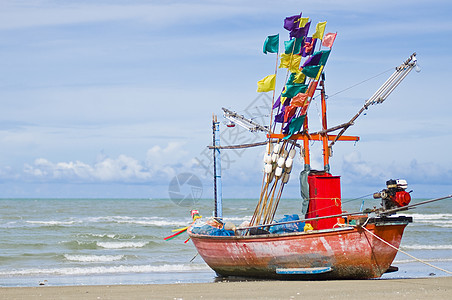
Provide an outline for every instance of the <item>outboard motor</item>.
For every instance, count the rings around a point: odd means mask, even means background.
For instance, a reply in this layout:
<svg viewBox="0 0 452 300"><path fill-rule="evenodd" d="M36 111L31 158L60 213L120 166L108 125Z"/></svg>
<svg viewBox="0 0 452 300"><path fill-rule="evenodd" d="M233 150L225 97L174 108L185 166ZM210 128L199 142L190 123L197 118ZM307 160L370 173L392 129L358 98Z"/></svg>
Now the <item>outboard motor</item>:
<svg viewBox="0 0 452 300"><path fill-rule="evenodd" d="M381 203L383 210L387 210L398 207L402 207L406 206L410 203L411 199L409 192L406 192L407 186L407 180L397 179L398 180L391 179L386 182L387 188L379 192L373 194L374 199L382 198L382 203Z"/></svg>

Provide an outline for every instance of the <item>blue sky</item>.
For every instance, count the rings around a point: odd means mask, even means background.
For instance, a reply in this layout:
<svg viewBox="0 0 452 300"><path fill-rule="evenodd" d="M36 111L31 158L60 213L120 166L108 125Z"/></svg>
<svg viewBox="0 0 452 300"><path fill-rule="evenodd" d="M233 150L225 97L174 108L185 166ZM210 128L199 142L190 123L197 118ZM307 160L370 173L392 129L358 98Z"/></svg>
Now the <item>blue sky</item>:
<svg viewBox="0 0 452 300"><path fill-rule="evenodd" d="M211 142L211 114L221 114L222 105L240 112L262 100L256 92L256 82L274 71L274 56L262 54L262 45L267 35L279 33L283 41L289 36L282 26L284 18L301 11L315 23L328 20L326 32L339 32L326 68L327 93L332 95L400 64L413 52L417 52L421 73L412 72L384 104L371 108L346 134L361 136L359 143L340 143L335 147L331 165L333 174L342 176L343 197L358 197L383 189L386 179L406 178L414 197L433 197L452 193L452 165L448 152L452 145L451 114L452 26L452 5L447 1L326 1L36 1L0 1L0 125L0 197L136 197L153 198L168 197L168 184L175 175L185 172L197 174L203 182L203 198L211 197L211 179L197 162L207 158L206 146ZM227 154L230 161L223 164L224 197L259 197L263 148ZM329 125L335 125L349 120L390 74L380 76L328 99ZM299 195L297 176L293 175L284 197L295 198ZM234 138L264 140L263 136L254 137L238 131L229 134L224 143L232 142ZM310 117L312 129L319 125L315 102ZM313 165L319 167L322 157L314 154Z"/></svg>

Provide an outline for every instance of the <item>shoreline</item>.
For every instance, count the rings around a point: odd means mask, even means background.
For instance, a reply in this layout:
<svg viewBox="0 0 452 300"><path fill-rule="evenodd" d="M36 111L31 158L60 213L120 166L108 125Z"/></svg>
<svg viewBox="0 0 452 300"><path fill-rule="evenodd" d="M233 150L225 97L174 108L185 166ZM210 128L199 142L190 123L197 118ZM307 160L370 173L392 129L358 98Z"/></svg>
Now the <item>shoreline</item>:
<svg viewBox="0 0 452 300"><path fill-rule="evenodd" d="M209 283L150 284L119 285L40 286L36 287L0 287L0 299L26 299L33 298L52 299L56 298L63 299L196 299L235 299L239 298L254 299L288 299L312 297L316 299L357 299L363 297L384 297L385 300L405 298L414 299L423 299L427 296L436 299L449 299L452 292L452 275L447 277L400 279L359 280L325 281L224 281Z"/></svg>

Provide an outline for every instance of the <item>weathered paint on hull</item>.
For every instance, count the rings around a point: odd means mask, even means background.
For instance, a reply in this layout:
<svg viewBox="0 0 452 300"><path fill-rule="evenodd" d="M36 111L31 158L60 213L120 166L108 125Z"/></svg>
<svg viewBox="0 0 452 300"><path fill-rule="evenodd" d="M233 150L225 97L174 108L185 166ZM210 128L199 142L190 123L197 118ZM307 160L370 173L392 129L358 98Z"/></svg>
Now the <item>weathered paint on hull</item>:
<svg viewBox="0 0 452 300"><path fill-rule="evenodd" d="M223 276L238 276L288 279L357 279L378 278L389 268L395 257L397 251L359 227L347 227L308 233L293 233L281 235L273 235L234 237L223 237L198 235L189 233L194 244L202 258L214 271ZM368 224L366 228L395 247L399 247L404 229L408 222L380 225ZM276 274L276 268L317 268L320 267L331 267L331 271L326 273L313 275L288 275Z"/></svg>

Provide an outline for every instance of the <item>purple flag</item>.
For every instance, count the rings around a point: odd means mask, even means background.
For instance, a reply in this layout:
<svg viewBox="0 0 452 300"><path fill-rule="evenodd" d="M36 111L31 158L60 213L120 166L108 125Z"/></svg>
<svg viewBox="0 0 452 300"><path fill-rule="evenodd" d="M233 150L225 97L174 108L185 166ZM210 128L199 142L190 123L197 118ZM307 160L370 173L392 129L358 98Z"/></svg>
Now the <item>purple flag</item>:
<svg viewBox="0 0 452 300"><path fill-rule="evenodd" d="M281 97L280 95L274 104L272 108L274 109L280 106L281 102L281 100L280 102Z"/></svg>
<svg viewBox="0 0 452 300"><path fill-rule="evenodd" d="M296 27L292 30L291 29L290 36L291 38L295 37L296 38L301 38L307 36L308 34L311 22L308 22L304 27L300 28Z"/></svg>
<svg viewBox="0 0 452 300"><path fill-rule="evenodd" d="M303 68L307 66L314 66L319 65L320 61L322 57L322 52L318 52L308 58L304 63L302 66Z"/></svg>
<svg viewBox="0 0 452 300"><path fill-rule="evenodd" d="M284 110L279 113L280 114L275 115L275 117L274 121L277 123L283 123L284 121Z"/></svg>
<svg viewBox="0 0 452 300"><path fill-rule="evenodd" d="M286 98L286 99L283 104L283 108L284 108L289 105L289 104L291 100L291 98Z"/></svg>
<svg viewBox="0 0 452 300"><path fill-rule="evenodd" d="M298 28L299 24L299 19L300 19L302 14L300 13L299 15L295 15L290 17L286 17L284 21L284 28L290 31L295 30L293 29Z"/></svg>

